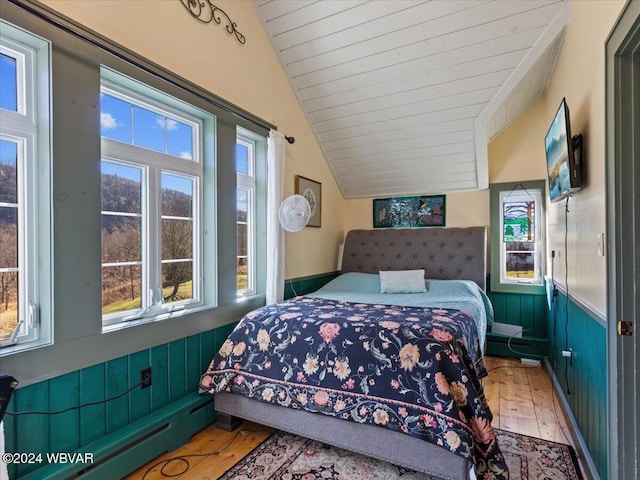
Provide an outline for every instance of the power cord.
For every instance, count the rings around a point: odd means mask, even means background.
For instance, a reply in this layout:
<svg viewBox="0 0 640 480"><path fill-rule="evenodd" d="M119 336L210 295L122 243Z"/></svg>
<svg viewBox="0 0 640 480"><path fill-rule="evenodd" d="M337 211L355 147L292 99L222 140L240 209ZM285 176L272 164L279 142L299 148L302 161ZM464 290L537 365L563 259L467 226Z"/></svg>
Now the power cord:
<svg viewBox="0 0 640 480"><path fill-rule="evenodd" d="M500 365L502 366L497 366L492 368L487 371L487 373L490 373L496 370L503 369L531 369L540 368L540 366L532 365Z"/></svg>
<svg viewBox="0 0 640 480"><path fill-rule="evenodd" d="M290 288L294 298L298 296L298 295L294 287L293 282L288 272L288 267L286 261L285 262L285 275L289 276L288 280Z"/></svg>
<svg viewBox="0 0 640 480"><path fill-rule="evenodd" d="M517 332L510 336L507 341L507 346L509 350L513 353L517 355L524 356L532 356L538 358L536 359L541 359L545 358L544 355L538 354L532 354L524 352L520 352L514 349L511 345L512 340L519 334L529 331L528 329L525 329L521 332ZM533 342L536 347L536 350L540 351L537 343Z"/></svg>
<svg viewBox="0 0 640 480"><path fill-rule="evenodd" d="M557 314L558 304L557 300L558 296L558 290L555 281L555 257L556 251L552 249L551 254L551 285L552 283L551 303L553 323L553 339L557 338ZM551 365L555 366L556 357L556 353L555 348L551 348L549 360Z"/></svg>
<svg viewBox="0 0 640 480"><path fill-rule="evenodd" d="M565 332L565 351L569 351L569 342L568 337L569 333L568 329L569 319L569 297L568 270L568 229L569 197L568 195L565 205L565 236L564 236L565 282L566 295L565 302L565 324L564 328ZM565 381L567 392L567 396L571 394L569 383L568 372L569 362L567 357L565 357Z"/></svg>
<svg viewBox="0 0 640 480"><path fill-rule="evenodd" d="M188 458L205 457L219 455L229 448L234 442L240 434L253 433L257 433L253 430L243 428L239 430L235 434L222 448L207 453L191 454L179 455L162 460L149 467L145 472L141 479L144 480L153 470L159 466L161 466L159 472L162 477L169 478L179 477L188 471L191 467ZM176 473L169 473L164 470L171 465L175 465L177 463L183 465L183 469Z"/></svg>
<svg viewBox="0 0 640 480"><path fill-rule="evenodd" d="M113 397L107 398L107 399L70 407L61 410L53 411L44 411L36 410L16 412L8 411L4 412L8 415L14 416L29 415L55 415L65 413L69 411L80 409L86 407L104 404L110 401L115 400L124 396L133 390L141 386L142 382L131 387L127 390Z"/></svg>

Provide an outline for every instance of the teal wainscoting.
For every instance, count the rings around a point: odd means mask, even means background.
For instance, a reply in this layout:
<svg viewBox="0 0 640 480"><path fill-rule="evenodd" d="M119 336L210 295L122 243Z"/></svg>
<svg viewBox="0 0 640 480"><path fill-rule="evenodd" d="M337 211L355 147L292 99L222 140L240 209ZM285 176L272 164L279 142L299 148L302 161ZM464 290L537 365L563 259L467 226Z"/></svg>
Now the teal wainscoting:
<svg viewBox="0 0 640 480"><path fill-rule="evenodd" d="M607 329L603 319L599 321L597 313L590 313L587 308L570 299L558 289L557 295L548 313L548 327L550 334L549 362L573 415L600 478L607 479L608 450L607 371ZM561 356L564 349L571 349L573 353L572 359Z"/></svg>
<svg viewBox="0 0 640 480"><path fill-rule="evenodd" d="M78 478L120 478L163 452L170 451L189 441L190 437L216 419L211 396L198 396L197 387L200 375L204 372L216 351L233 328L233 324L137 352L77 371L17 389L8 406L8 411L57 411L123 395L108 402L68 411L54 415L34 414L16 416L5 415L6 452L42 453L43 463L19 464L9 465L10 479L63 479L82 473ZM46 464L46 452L77 452L93 454L93 463L72 465ZM152 367L152 386L145 389L137 387L125 393L140 382L140 370Z"/></svg>
<svg viewBox="0 0 640 480"><path fill-rule="evenodd" d="M101 403L53 415L33 414L16 416L5 415L6 452L42 454L43 463L17 464L9 465L10 478L20 480L55 480L75 477L85 479L121 478L162 453L173 450L189 441L192 435L215 420L213 397L197 395L197 385L200 376L235 325L231 324L213 330L140 351L99 364L17 389L9 403L8 410L13 412L36 411L57 411L114 398L107 403ZM313 292L338 275L337 271L286 281L285 298ZM86 464L46 464L46 453L75 452L93 454L93 462ZM140 370L152 367L152 386L146 389L135 387L140 381Z"/></svg>
<svg viewBox="0 0 640 480"><path fill-rule="evenodd" d="M523 330L522 338L511 338L507 336L493 333L489 330L487 334L487 354L491 355L521 358L521 357L538 359L547 355L549 335L547 325L547 318L548 306L545 294L531 294L509 293L487 292L494 309L494 321L507 324L521 326Z"/></svg>
<svg viewBox="0 0 640 480"><path fill-rule="evenodd" d="M339 272L331 272L328 273L299 278L285 281L285 285L284 298L286 299L291 298L297 295L304 295L312 292L320 288L339 275Z"/></svg>

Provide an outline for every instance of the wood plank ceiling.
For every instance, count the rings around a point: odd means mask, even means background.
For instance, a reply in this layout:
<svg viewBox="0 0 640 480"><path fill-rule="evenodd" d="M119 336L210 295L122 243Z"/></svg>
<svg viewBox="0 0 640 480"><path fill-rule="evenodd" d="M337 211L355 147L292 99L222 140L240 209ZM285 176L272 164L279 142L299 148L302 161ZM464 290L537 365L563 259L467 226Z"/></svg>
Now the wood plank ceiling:
<svg viewBox="0 0 640 480"><path fill-rule="evenodd" d="M442 193L488 188L487 143L544 92L555 61L568 19L568 2L561 0L444 0L422 1L396 0L254 0L254 4L328 162L346 198Z"/></svg>

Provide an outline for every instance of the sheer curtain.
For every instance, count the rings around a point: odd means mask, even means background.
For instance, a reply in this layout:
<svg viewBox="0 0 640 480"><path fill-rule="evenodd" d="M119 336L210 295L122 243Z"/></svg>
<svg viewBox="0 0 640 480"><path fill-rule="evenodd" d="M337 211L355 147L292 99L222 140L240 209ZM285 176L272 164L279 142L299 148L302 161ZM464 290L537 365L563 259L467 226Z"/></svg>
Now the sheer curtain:
<svg viewBox="0 0 640 480"><path fill-rule="evenodd" d="M266 293L266 303L270 304L282 300L284 296L284 233L279 223L279 209L283 195L285 152L285 138L283 134L274 130L270 130L268 141L267 168L267 270Z"/></svg>

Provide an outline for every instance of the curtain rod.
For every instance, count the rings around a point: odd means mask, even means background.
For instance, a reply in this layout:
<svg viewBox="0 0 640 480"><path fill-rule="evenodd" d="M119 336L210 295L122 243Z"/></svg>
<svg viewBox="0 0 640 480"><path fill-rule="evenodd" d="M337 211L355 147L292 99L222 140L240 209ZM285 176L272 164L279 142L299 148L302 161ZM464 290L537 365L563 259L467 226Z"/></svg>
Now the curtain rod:
<svg viewBox="0 0 640 480"><path fill-rule="evenodd" d="M263 128L277 130L276 126L236 106L188 80L167 70L163 67L148 59L144 59L131 50L84 26L47 6L32 0L6 0L31 13L43 20L73 35L110 54L115 56L148 73L179 88L187 89L195 95L230 114ZM288 138L289 144L294 142L293 136L291 142Z"/></svg>

